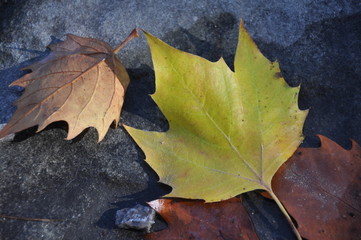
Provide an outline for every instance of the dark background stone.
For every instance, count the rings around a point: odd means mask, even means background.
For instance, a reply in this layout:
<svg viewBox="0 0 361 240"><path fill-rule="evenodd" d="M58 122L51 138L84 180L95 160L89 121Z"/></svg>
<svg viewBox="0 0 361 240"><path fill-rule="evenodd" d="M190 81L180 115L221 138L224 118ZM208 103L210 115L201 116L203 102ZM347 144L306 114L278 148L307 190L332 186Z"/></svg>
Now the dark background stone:
<svg viewBox="0 0 361 240"><path fill-rule="evenodd" d="M304 127L306 138L304 146L316 147L319 143L316 134L323 134L345 147L350 148L350 137L361 143L360 121L361 117L361 3L357 0L271 0L217 1L205 0L195 1L181 0L177 1L91 0L86 1L38 0L0 1L0 106L0 123L7 123L15 109L11 104L21 93L21 89L6 86L24 74L20 69L45 56L48 52L45 47L51 42L58 41L68 32L86 37L95 37L106 41L115 46L120 43L134 27L141 27L175 47L201 56L213 61L223 56L232 69L237 40L239 19L242 18L247 29L263 53L270 59L279 61L283 76L291 86L301 85L299 104L302 109L311 108ZM134 231L114 229L115 210L152 200L166 193L170 188L157 183L157 175L143 162L144 156L122 127L110 130L104 140L98 144L95 129L88 130L72 141L65 141L66 125L62 122L53 124L37 135L34 128L17 134L13 140L7 138L0 140L0 214L36 218L53 218L66 220L61 222L40 222L0 219L0 239L142 239L142 234ZM127 45L119 54L130 75L132 82L127 93L122 114L122 122L141 129L163 131L167 129L167 122L149 95L155 91L154 78L149 50L143 36ZM279 211L272 201L261 198L257 193L246 194L246 205L255 223L258 233L262 239L292 239L293 236Z"/></svg>

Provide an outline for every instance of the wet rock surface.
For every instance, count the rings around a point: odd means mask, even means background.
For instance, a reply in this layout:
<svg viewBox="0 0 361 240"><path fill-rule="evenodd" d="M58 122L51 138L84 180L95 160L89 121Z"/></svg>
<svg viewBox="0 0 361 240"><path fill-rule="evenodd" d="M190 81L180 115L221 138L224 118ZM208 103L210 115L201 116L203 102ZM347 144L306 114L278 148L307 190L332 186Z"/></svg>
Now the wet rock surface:
<svg viewBox="0 0 361 240"><path fill-rule="evenodd" d="M237 41L239 18L243 19L246 27L264 54L270 59L279 61L283 76L293 86L301 84L300 105L302 109L311 108L303 131L307 137L304 146L317 146L318 142L314 135L323 134L345 147L350 147L349 137L361 143L361 64L361 3L357 1L322 0L242 1L111 1L97 0L81 1L9 0L0 2L0 123L7 123L15 109L11 104L21 93L21 89L6 86L24 74L20 69L44 57L48 52L45 48L49 43L63 39L66 33L101 39L116 47L134 27L141 27L175 47L201 56L213 61L223 56L231 68ZM0 214L36 218L63 219L58 222L40 222L0 219L0 239L142 239L142 233L134 231L115 228L115 214L117 210L132 207L136 204L152 200L167 192L169 188L157 183L157 176L143 161L144 156L122 127L110 129L104 140L98 144L95 129L87 130L73 141L66 141L66 124L59 122L36 134L34 128L15 135L14 139L6 138L0 140ZM128 90L122 114L122 122L141 129L165 131L168 123L149 96L155 89L150 53L143 35L137 40L132 41L118 54L129 72L132 82ZM253 193L247 196L247 207L252 214L259 235L264 239L292 239L292 234L273 204Z"/></svg>

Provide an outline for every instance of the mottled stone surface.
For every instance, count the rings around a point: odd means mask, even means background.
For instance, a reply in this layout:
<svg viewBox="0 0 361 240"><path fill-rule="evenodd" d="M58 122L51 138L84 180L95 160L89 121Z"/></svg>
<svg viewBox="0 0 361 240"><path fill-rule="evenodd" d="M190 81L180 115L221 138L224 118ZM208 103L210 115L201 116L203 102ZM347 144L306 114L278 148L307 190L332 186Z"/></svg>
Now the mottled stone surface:
<svg viewBox="0 0 361 240"><path fill-rule="evenodd" d="M92 0L85 1L39 0L0 1L0 123L6 123L15 109L11 104L21 93L20 88L8 88L7 85L24 74L20 69L47 54L46 44L64 39L64 34L69 33L102 39L114 46L120 43L134 27L141 27L175 47L201 56L213 61L223 56L231 68L237 40L239 18L243 19L246 27L264 54L270 59L279 61L284 78L293 86L301 84L300 107L311 109L303 131L308 136L305 146L318 145L314 134L323 134L345 147L350 147L349 137L361 143L361 3L357 0L266 0L222 1L200 0L196 1L180 0L176 1ZM153 171L143 163L143 154L122 128L111 129L101 144L96 144L96 132L91 129L72 141L64 141L66 125L59 123L36 135L33 128L16 135L13 142L10 137L0 140L0 214L37 218L57 218L65 221L45 223L4 219L0 219L0 239L142 239L142 234L138 232L114 229L115 211L153 199L170 190L156 183L157 179ZM144 129L163 130L167 129L167 122L149 96L155 89L150 54L143 35L127 45L119 54L132 79L126 98L121 120L129 125ZM273 205L254 194L249 194L247 206L252 214L261 239L290 239L292 235L280 217L276 217Z"/></svg>

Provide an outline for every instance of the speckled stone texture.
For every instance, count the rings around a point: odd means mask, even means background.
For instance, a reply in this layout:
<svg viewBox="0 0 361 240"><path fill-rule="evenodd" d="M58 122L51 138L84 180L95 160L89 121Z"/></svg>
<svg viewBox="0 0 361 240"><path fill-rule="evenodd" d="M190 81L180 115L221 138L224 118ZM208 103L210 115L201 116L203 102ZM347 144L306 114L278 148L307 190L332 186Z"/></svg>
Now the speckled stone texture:
<svg viewBox="0 0 361 240"><path fill-rule="evenodd" d="M246 0L239 1L201 0L194 1L184 0L171 1L109 0L66 1L61 0L9 0L0 2L0 123L7 123L15 109L11 104L21 93L21 88L7 88L10 83L23 75L21 68L42 58L48 53L46 46L50 43L64 39L66 33L102 39L115 46L121 42L135 26L142 28L177 48L199 55L213 61L222 56L232 68L237 39L239 21L242 17L247 29L263 53L270 59L279 61L283 76L293 86L301 84L300 107L311 109L304 128L306 139L304 146L318 146L316 134L323 134L345 147L350 147L350 137L361 143L361 2L357 0ZM40 222L0 219L0 239L67 239L142 239L142 233L129 230L114 229L115 211L154 199L167 192L168 188L157 183L157 176L143 161L144 156L122 127L111 129L100 144L96 143L96 131L90 129L72 141L64 141L66 125L60 122L37 134L31 129L15 135L14 140L7 138L0 140L0 214L36 218L64 219L59 222ZM132 41L118 54L129 72L132 82L128 90L122 115L122 123L143 129L163 131L167 129L167 121L149 96L155 89L150 53L143 35L138 39ZM292 239L293 236L279 211L270 200L265 200L254 193L249 193L245 204L251 214L261 239Z"/></svg>

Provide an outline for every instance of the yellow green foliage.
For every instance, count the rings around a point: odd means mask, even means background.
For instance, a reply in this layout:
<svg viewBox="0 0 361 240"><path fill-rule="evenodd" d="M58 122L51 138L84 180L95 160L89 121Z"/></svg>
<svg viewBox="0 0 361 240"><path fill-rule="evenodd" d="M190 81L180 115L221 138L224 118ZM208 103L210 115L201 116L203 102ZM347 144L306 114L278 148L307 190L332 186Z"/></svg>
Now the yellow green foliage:
<svg viewBox="0 0 361 240"><path fill-rule="evenodd" d="M279 167L292 155L303 139L302 128L307 112L299 110L297 102L300 87L290 88L281 75L278 63L270 61L264 57L241 24L238 45L235 57L235 72L231 71L222 58L216 63L173 48L146 32L151 51L156 77L156 91L153 98L169 122L169 132L149 132L126 127L130 134L145 153L147 162L158 174L161 182L169 185L174 189L167 197L176 197L196 199L203 199L208 202L213 202L228 199L241 193L257 189L263 189L273 193L271 189L271 179Z"/></svg>

